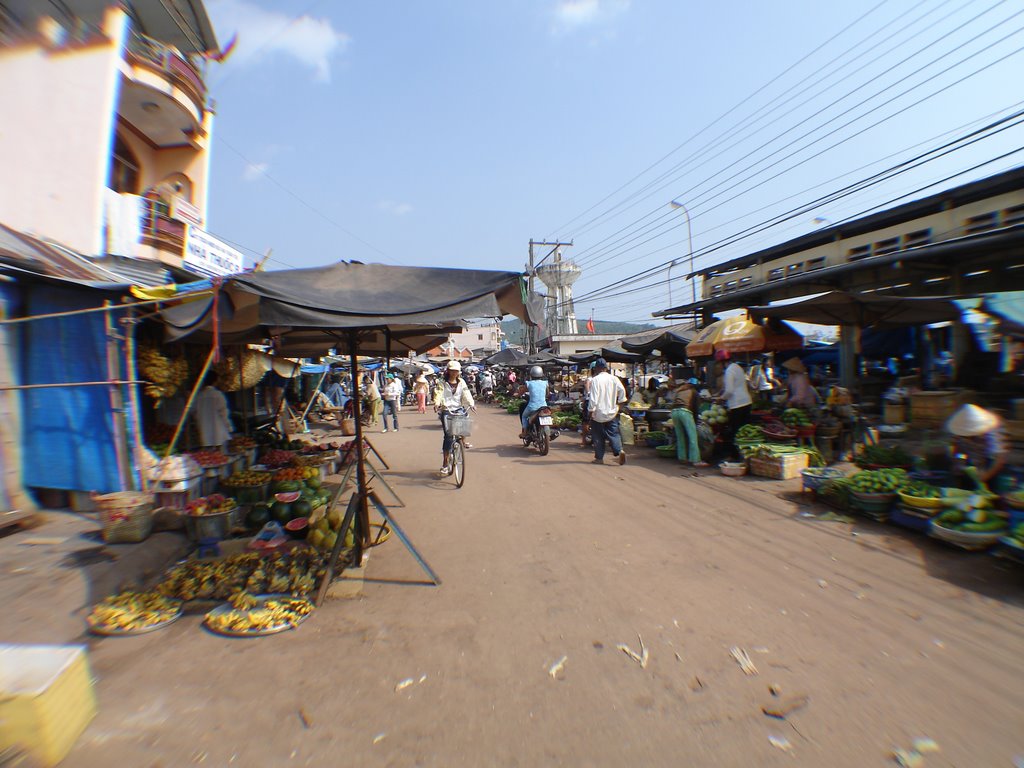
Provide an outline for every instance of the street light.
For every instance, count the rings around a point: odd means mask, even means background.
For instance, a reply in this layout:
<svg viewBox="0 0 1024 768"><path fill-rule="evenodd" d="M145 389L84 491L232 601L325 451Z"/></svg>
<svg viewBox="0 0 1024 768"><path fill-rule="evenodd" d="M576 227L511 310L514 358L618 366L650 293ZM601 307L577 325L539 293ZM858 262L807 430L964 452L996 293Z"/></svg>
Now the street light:
<svg viewBox="0 0 1024 768"><path fill-rule="evenodd" d="M692 292L692 303L696 304L697 300L695 280L693 276L694 272L694 258L692 240L692 231L689 211L684 204L673 199L669 204L672 209L682 209L686 217L686 221L688 233L690 277ZM671 268L677 262L673 261L669 268L669 290L671 294L670 274Z"/></svg>

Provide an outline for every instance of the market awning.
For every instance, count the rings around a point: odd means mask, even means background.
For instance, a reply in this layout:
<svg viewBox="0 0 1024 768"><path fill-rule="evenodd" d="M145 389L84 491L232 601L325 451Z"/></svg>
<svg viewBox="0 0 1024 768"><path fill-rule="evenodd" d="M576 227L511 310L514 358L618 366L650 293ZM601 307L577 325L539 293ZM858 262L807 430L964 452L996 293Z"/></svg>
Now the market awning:
<svg viewBox="0 0 1024 768"><path fill-rule="evenodd" d="M775 352L799 349L803 347L803 337L794 329L783 321L777 321L767 326L756 324L746 314L714 322L702 329L687 347L687 355L692 358L709 356L718 351L728 351L732 353Z"/></svg>
<svg viewBox="0 0 1024 768"><path fill-rule="evenodd" d="M532 324L542 316L542 302L536 295L528 299L522 274L514 272L411 267L343 262L324 267L251 273L231 277L215 297L205 297L166 309L162 312L170 341L197 334L200 341L212 338L216 311L218 336L223 344L270 340L276 352L296 356L316 356L333 349L348 349L351 331L359 332L358 346L360 354L405 356L409 352L419 353L436 346L438 339L462 328L463 318L513 316Z"/></svg>
<svg viewBox="0 0 1024 768"><path fill-rule="evenodd" d="M601 356L608 362L632 364L639 363L651 356L632 352L626 351L621 344L611 344L595 351L568 356L571 362L577 364L588 364Z"/></svg>
<svg viewBox="0 0 1024 768"><path fill-rule="evenodd" d="M507 347L483 359L482 362L486 365L505 365L514 366L522 364L528 356L526 353L511 347Z"/></svg>
<svg viewBox="0 0 1024 768"><path fill-rule="evenodd" d="M870 327L884 329L959 320L962 312L952 300L944 298L934 298L883 296L876 293L865 294L834 291L791 303L771 306L754 306L747 309L753 319L772 318L824 325L855 325L862 328Z"/></svg>
<svg viewBox="0 0 1024 768"><path fill-rule="evenodd" d="M692 323L682 323L666 327L638 333L620 339L620 343L624 351L646 356L650 356L654 351L659 351L666 360L673 362L681 362L687 358L686 347L693 339L696 334Z"/></svg>

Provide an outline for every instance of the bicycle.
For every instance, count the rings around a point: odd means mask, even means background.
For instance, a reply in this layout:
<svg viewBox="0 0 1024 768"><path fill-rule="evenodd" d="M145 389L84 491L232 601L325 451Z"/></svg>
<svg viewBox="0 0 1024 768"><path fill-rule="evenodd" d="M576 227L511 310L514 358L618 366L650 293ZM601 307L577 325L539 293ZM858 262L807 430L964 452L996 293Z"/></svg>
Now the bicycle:
<svg viewBox="0 0 1024 768"><path fill-rule="evenodd" d="M464 438L471 433L471 421L465 409L444 410L445 428L452 439L452 443L448 461L446 466L447 474L453 478L457 488L461 488L465 480L465 447Z"/></svg>

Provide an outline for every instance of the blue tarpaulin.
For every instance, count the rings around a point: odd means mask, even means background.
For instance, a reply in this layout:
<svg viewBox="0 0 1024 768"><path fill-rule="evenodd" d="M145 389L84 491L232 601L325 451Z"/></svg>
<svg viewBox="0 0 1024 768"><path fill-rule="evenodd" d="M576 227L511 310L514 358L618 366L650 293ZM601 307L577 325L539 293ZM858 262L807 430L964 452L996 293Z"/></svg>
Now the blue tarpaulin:
<svg viewBox="0 0 1024 768"><path fill-rule="evenodd" d="M23 476L25 486L66 490L107 492L122 491L115 448L115 432L109 386L98 386L22 390ZM106 340L103 311L66 317L38 320L22 324L20 344L21 383L25 385L108 380ZM24 288L24 315L37 315L97 307L100 301L94 291L71 290L53 286L32 285Z"/></svg>

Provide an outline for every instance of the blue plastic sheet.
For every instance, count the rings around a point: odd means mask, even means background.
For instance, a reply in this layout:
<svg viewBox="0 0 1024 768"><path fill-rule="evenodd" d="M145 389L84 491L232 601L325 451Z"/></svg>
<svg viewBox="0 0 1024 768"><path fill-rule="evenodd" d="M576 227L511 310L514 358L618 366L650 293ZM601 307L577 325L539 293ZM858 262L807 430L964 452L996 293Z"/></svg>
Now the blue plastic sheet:
<svg viewBox="0 0 1024 768"><path fill-rule="evenodd" d="M25 486L66 490L108 492L122 490L115 449L114 419L108 386L89 386L22 390L23 474ZM104 312L95 312L67 317L32 321L21 325L20 366L22 384L41 384L108 380ZM37 315L96 307L103 300L95 292L68 290L51 286L25 286L25 315Z"/></svg>

